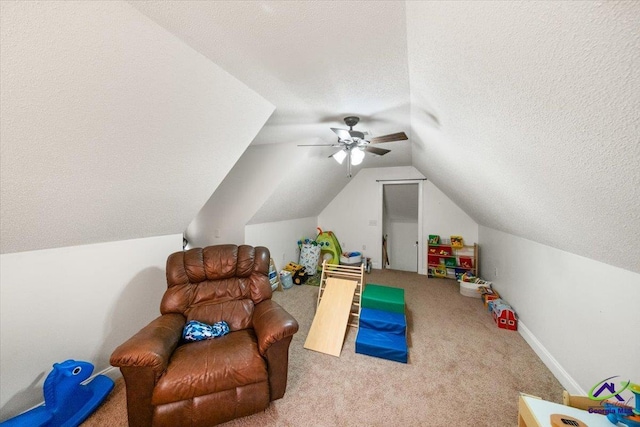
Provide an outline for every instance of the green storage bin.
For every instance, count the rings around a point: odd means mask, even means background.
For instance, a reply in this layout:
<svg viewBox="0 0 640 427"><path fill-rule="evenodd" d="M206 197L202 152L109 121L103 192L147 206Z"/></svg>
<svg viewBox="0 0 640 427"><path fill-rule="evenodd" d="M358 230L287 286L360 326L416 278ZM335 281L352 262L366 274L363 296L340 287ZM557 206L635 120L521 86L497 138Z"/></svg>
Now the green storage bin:
<svg viewBox="0 0 640 427"><path fill-rule="evenodd" d="M454 258L446 258L445 261L445 266L448 267L457 267L456 259Z"/></svg>

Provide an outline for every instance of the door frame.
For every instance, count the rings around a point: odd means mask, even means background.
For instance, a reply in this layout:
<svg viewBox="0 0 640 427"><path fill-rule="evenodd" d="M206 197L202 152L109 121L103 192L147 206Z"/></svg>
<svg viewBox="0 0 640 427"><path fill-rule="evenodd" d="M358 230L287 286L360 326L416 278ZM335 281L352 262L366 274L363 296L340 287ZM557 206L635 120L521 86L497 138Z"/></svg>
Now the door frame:
<svg viewBox="0 0 640 427"><path fill-rule="evenodd" d="M406 179L404 180L391 180L379 181L378 220L377 235L380 236L379 255L381 270L384 266L384 260L382 256L383 221L384 219L383 213L384 207L384 185L418 184L418 234L417 238L418 244L418 254L417 273L419 274L426 275L427 273L425 266L425 251L424 247L423 218L424 199L423 198L423 185L424 179Z"/></svg>

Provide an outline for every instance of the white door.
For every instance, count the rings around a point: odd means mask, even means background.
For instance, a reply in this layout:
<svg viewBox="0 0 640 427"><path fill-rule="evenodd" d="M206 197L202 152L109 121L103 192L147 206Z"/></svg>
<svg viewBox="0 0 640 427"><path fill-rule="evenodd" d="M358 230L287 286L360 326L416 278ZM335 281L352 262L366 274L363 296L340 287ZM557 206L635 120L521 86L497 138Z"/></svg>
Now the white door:
<svg viewBox="0 0 640 427"><path fill-rule="evenodd" d="M418 264L419 218L419 186L416 182L407 184L384 184L383 189L383 217L384 232L387 237L387 249L389 264L386 268L407 271L418 272Z"/></svg>

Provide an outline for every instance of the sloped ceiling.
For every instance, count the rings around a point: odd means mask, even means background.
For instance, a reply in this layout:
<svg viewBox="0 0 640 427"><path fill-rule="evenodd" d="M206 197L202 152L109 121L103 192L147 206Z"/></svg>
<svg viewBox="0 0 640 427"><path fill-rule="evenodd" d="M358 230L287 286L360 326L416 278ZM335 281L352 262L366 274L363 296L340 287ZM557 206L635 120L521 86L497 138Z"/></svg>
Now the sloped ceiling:
<svg viewBox="0 0 640 427"><path fill-rule="evenodd" d="M245 242L244 228L246 224L252 223L256 215L268 215L269 221L263 221L258 219L257 223L270 222L285 219L308 217L316 215L305 212L317 209L311 197L318 195L316 187L320 187L321 191L339 192L348 179L341 173L331 175L338 180L336 185L328 185L323 179L313 188L297 188L297 174L308 174L307 164L310 150L297 150L294 143L253 145L248 148L188 227L185 234L192 246L204 246L213 244L230 243L241 244ZM326 174L326 168L321 171Z"/></svg>
<svg viewBox="0 0 640 427"><path fill-rule="evenodd" d="M334 137L325 127L337 111L370 114L370 128L389 121L382 131L391 132L406 123L399 113L411 106L411 163L480 224L633 271L640 271L640 245L620 244L620 236L640 235L638 112L640 3L634 2L322 2L238 2L200 6L197 11L174 4L136 3L138 7L277 105L277 110L253 143L265 144L286 141L307 143ZM322 153L303 164L291 164L292 178L271 189L272 195L250 221L254 223L312 215L332 198L338 185ZM289 210L281 209L295 191L308 193ZM366 159L365 167L384 166L373 159ZM359 112L339 106L358 105ZM407 77L411 91L407 104ZM396 154L403 144L393 144Z"/></svg>
<svg viewBox="0 0 640 427"><path fill-rule="evenodd" d="M270 2L194 2L133 2L129 4L177 37L173 41L164 40L164 51L179 52L187 45L207 60L205 67L219 66L278 108L255 138L253 144L294 144L336 141L330 126L341 126L343 116L355 114L363 118L357 128L379 135L404 130L411 141L382 145L394 151L383 157L365 159L364 167L413 165L480 224L640 273L640 246L634 240L640 233L639 57L640 2ZM307 154L293 157L287 177L269 189L271 195L252 215L252 223L314 215L332 199L346 180L329 156L331 148L297 148ZM215 140L216 156L242 152L244 146L232 140L256 122L238 111L223 117L230 131ZM123 180L90 192L95 194L121 193L132 180ZM172 166L164 156L146 179L161 177ZM296 191L307 191L296 207L283 212L282 205ZM199 113L181 100L171 111L186 109L180 123ZM119 11L122 3L107 2L98 21L110 19L112 6ZM214 189L228 170L223 165L206 184ZM155 203L153 211L174 211L171 200ZM204 200L187 194L176 203L204 204ZM122 209L123 219L147 203L143 201ZM138 236L155 232L143 224L132 224ZM194 157L202 158L204 141L197 138ZM87 196L79 202L68 197L64 202L73 207L89 202ZM71 176L78 182L93 172L84 171ZM3 169L3 192L5 179L18 171ZM255 103L240 101L247 114ZM139 35L138 40L157 36L156 32ZM49 31L55 35L63 32L58 24ZM177 232L173 225L153 229ZM168 85L189 80L167 78ZM3 144L8 125L3 114ZM113 33L122 24L113 17ZM122 35L129 45L137 36ZM109 163L116 157L104 147ZM56 187L64 187L70 180L56 181ZM65 231L74 230L71 221L64 224ZM151 200L164 197L156 189ZM113 151L132 150L120 144ZM129 158L143 156L135 149ZM162 67L149 67L151 75ZM3 22L3 73L5 31ZM101 176L105 182L116 178ZM176 87L174 96L184 89Z"/></svg>
<svg viewBox="0 0 640 427"><path fill-rule="evenodd" d="M1 204L1 250L5 253L181 233L197 213L249 144L275 108L246 86L124 2L3 2L1 6Z"/></svg>
<svg viewBox="0 0 640 427"><path fill-rule="evenodd" d="M409 90L405 16L405 3L393 1L206 1L130 1L132 5L256 91L276 106L276 110L254 143L312 143L320 139L335 143L336 135L329 130L330 125L345 127L342 118L355 113L362 118L361 127L376 136L409 129Z"/></svg>
<svg viewBox="0 0 640 427"><path fill-rule="evenodd" d="M266 190L270 196L255 212L249 223L269 222L317 215L347 183L346 165L340 166L328 157L337 150L331 147L295 147L296 144L335 143L336 137L329 127L345 128L343 117L355 114L362 119L355 129L366 130L373 136L402 131L409 133L409 84L404 3L395 1L353 2L316 1L312 2L270 1L240 2L135 2L131 4L217 64L258 92L276 106L276 110L254 140L253 145L290 144L292 148L286 179ZM411 148L408 142L379 144L393 151L381 157L368 157L362 165L354 168L354 174L363 167L411 165Z"/></svg>
<svg viewBox="0 0 640 427"><path fill-rule="evenodd" d="M640 272L640 131L640 2L407 2L407 30L412 108L413 164L478 223L502 231L629 270Z"/></svg>

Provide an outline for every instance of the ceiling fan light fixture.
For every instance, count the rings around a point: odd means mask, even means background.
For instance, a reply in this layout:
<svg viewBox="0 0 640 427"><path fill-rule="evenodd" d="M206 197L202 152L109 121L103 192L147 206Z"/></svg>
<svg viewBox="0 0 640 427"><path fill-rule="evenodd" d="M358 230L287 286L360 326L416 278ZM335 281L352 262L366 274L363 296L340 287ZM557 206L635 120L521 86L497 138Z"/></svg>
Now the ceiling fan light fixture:
<svg viewBox="0 0 640 427"><path fill-rule="evenodd" d="M408 138L404 132L400 132L374 137L368 137L369 132L357 131L352 128L361 120L356 116L349 116L344 118L345 123L350 129L330 128L338 139L337 143L303 144L299 144L299 146L323 146L340 147L340 151L336 152L328 157L333 157L336 162L341 165L347 158L347 176L351 177L352 166L356 166L363 163L366 152L376 156L382 156L390 152L391 150L374 146L372 144L384 143L407 140Z"/></svg>
<svg viewBox="0 0 640 427"><path fill-rule="evenodd" d="M351 150L351 164L355 166L356 166L362 163L364 159L365 155L364 151L360 148L356 147Z"/></svg>
<svg viewBox="0 0 640 427"><path fill-rule="evenodd" d="M346 151L344 150L340 150L342 151L339 151L332 156L339 164L342 164L347 155Z"/></svg>

